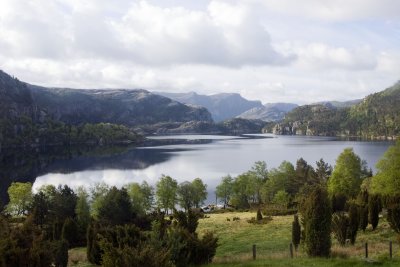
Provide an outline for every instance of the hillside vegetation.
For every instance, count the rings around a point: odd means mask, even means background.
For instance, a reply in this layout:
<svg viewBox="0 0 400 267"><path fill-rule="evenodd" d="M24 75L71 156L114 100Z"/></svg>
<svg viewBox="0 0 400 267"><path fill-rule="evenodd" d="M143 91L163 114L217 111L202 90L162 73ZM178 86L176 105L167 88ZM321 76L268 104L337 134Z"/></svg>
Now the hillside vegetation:
<svg viewBox="0 0 400 267"><path fill-rule="evenodd" d="M330 136L357 136L365 138L392 138L397 137L400 133L400 107L398 104L400 101L400 83L396 83L395 85L381 92L369 95L357 104L350 106L339 107L329 104L320 104L300 106L287 114L282 122L274 125L270 126L269 130L277 134L290 134L307 135Z"/></svg>

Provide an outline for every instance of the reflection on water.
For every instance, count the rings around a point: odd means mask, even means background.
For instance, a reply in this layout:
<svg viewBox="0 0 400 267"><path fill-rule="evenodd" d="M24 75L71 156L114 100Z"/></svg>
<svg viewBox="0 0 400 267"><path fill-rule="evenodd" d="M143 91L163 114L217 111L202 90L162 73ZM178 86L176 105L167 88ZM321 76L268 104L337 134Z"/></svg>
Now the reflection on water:
<svg viewBox="0 0 400 267"><path fill-rule="evenodd" d="M131 147L86 147L72 148L60 147L43 150L27 151L8 151L0 155L0 192L2 201L5 202L7 197L7 188L12 181L27 181L34 182L35 189L44 184L67 184L75 189L78 185L89 186L99 182L105 182L111 185L122 186L131 182L140 182L145 180L152 184L156 182L162 174L169 175L181 182L199 177L208 185L209 196L208 201L214 201L215 197L214 193L215 187L219 182L221 177L230 174L234 176L246 171L258 160L265 160L269 168L277 167L284 160L288 160L294 164L298 158L302 157L312 165L321 158L333 165L338 155L347 147L353 147L355 152L368 162L369 166L374 170L374 165L391 143L389 142L369 142L340 140L336 138L316 137L281 136L273 138L262 138L258 135L251 138L245 138L213 136L180 136L158 137L153 138L146 143L146 147L137 148Z"/></svg>

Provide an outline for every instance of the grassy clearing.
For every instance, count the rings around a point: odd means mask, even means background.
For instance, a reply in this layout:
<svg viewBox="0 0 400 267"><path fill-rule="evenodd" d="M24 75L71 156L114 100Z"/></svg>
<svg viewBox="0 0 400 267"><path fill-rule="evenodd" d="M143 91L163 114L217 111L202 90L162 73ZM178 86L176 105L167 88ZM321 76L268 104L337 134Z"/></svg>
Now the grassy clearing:
<svg viewBox="0 0 400 267"><path fill-rule="evenodd" d="M246 212L240 213L235 213L209 214L210 218L201 219L199 223L198 231L200 235L206 231L214 232L219 238L219 246L213 262L213 266L326 266L362 266L372 264L377 264L385 266L400 266L400 257L399 246L395 238L395 234L385 220L381 219L378 229L373 231L369 227L364 233L360 231L355 246L340 247L333 237L332 254L334 258L330 259L308 259L302 247L295 253L295 260L290 260L289 245L291 241L291 224L293 220L293 216L275 216L272 221L267 224L261 225L247 224L247 220L256 216L256 212ZM364 243L369 242L369 261L364 261ZM389 241L393 240L393 250L394 260L389 261ZM252 261L252 246L254 243L257 247L257 261ZM240 221L232 221L233 217L239 217Z"/></svg>

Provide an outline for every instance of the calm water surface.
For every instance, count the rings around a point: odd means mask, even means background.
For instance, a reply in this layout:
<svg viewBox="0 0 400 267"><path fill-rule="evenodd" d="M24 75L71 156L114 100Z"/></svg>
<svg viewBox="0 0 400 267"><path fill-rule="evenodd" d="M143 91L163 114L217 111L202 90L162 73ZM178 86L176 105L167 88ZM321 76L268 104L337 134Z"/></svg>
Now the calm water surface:
<svg viewBox="0 0 400 267"><path fill-rule="evenodd" d="M345 148L350 147L363 159L367 161L369 167L375 171L375 165L378 160L392 143L384 141L344 141L336 138L322 137L287 136L255 135L269 138L249 138L226 136L189 135L173 136L151 137L155 139L185 139L192 140L188 143L135 148L119 151L111 154L93 155L88 154L54 160L39 173L34 182L34 189L46 184L66 184L74 188L81 186L90 186L95 183L102 182L119 187L131 182L141 182L145 180L154 185L162 174L169 175L181 182L199 177L207 184L209 193L208 202L214 201L215 186L220 182L220 178L228 174L235 176L249 170L255 161L263 160L267 163L268 169L279 166L282 161L287 160L294 164L298 158L302 157L310 164L315 166L315 162L322 158L333 166L337 157Z"/></svg>

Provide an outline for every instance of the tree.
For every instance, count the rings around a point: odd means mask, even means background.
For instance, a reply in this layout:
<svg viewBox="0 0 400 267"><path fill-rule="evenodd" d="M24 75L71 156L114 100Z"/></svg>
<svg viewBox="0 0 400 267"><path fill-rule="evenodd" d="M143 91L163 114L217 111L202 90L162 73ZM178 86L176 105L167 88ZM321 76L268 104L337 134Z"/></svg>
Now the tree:
<svg viewBox="0 0 400 267"><path fill-rule="evenodd" d="M84 236L85 237L88 226L90 222L91 217L90 214L90 207L88 201L88 194L84 188L78 188L77 193L77 201L75 209L76 218L76 222L77 222L80 242L85 240Z"/></svg>
<svg viewBox="0 0 400 267"><path fill-rule="evenodd" d="M286 209L289 202L289 196L287 192L283 190L279 190L275 195L273 201L274 203L280 205L281 207Z"/></svg>
<svg viewBox="0 0 400 267"><path fill-rule="evenodd" d="M305 233L305 239L306 251L308 255L313 257L318 256L328 257L330 255L331 243L331 219L332 215L330 203L326 190L319 186L315 186L303 204L305 206L300 209L304 212L303 216L305 225L304 229Z"/></svg>
<svg viewBox="0 0 400 267"><path fill-rule="evenodd" d="M168 211L174 209L177 199L176 194L177 196L177 190L178 186L177 181L169 176L162 175L162 176L156 185L156 190L157 202L159 206L165 210L166 214L168 214Z"/></svg>
<svg viewBox="0 0 400 267"><path fill-rule="evenodd" d="M118 189L114 185L105 196L101 206L99 208L98 212L98 216L100 221L113 225L121 225L130 222L135 216L132 210L132 206L126 188Z"/></svg>
<svg viewBox="0 0 400 267"><path fill-rule="evenodd" d="M99 207L101 207L103 205L104 199L108 192L109 192L110 188L107 184L103 183L96 183L90 190L92 199L91 202L91 208L92 214L94 217L98 217L98 213Z"/></svg>
<svg viewBox="0 0 400 267"><path fill-rule="evenodd" d="M394 146L389 147L382 157L378 162L376 166L377 167L377 171L376 175L372 177L371 187L373 193L382 195L393 196L400 195L400 140L398 140Z"/></svg>
<svg viewBox="0 0 400 267"><path fill-rule="evenodd" d="M328 190L330 195L341 194L347 197L355 197L358 193L360 189L361 180L362 174L362 170L361 159L354 153L352 148L346 148L338 157L331 177L328 182Z"/></svg>
<svg viewBox="0 0 400 267"><path fill-rule="evenodd" d="M297 194L301 189L303 186L310 185L319 184L316 180L316 176L313 167L308 164L303 158L301 158L296 161L295 175L290 177L290 180L288 184L287 192L293 196Z"/></svg>
<svg viewBox="0 0 400 267"><path fill-rule="evenodd" d="M133 210L139 214L144 214L148 211L150 211L153 205L154 199L154 191L153 187L149 185L146 181L143 181L141 185L137 183L132 183L127 185L127 190L130 197L133 209Z"/></svg>
<svg viewBox="0 0 400 267"><path fill-rule="evenodd" d="M290 182L295 179L295 171L294 167L291 163L287 161L283 161L278 168L272 169L269 173L268 179L263 186L262 191L263 198L265 202L272 201L275 195L278 191L284 191L289 192L291 186ZM291 190L294 191L294 189Z"/></svg>
<svg viewBox="0 0 400 267"><path fill-rule="evenodd" d="M254 178L254 181L256 185L256 197L259 203L260 205L262 201L261 192L262 186L268 179L268 172L267 165L265 161L256 161L249 172Z"/></svg>
<svg viewBox="0 0 400 267"><path fill-rule="evenodd" d="M6 210L9 214L13 215L18 216L26 215L33 199L32 189L32 185L31 183L27 183L13 182L8 189L9 200L9 204L6 206Z"/></svg>
<svg viewBox="0 0 400 267"><path fill-rule="evenodd" d="M178 185L177 191L178 201L178 202L181 207L183 207L186 211L191 210L189 209L193 207L193 200L194 190L193 186L190 182L186 181Z"/></svg>
<svg viewBox="0 0 400 267"><path fill-rule="evenodd" d="M223 199L224 205L227 206L232 196L233 190L233 180L231 176L230 175L226 175L228 176L222 177L221 182L216 188L216 193L217 197Z"/></svg>
<svg viewBox="0 0 400 267"><path fill-rule="evenodd" d="M33 220L35 224L41 227L47 222L47 218L49 213L49 208L50 204L48 199L45 194L41 191L38 192L38 193L33 196L33 200L31 206L31 213L33 217Z"/></svg>
<svg viewBox="0 0 400 267"><path fill-rule="evenodd" d="M231 199L232 204L238 208L243 208L241 209L249 208L249 200L250 202L252 196L254 196L255 189L255 185L251 182L252 176L247 173L244 173L236 177L233 183L233 192L234 192L232 200Z"/></svg>
<svg viewBox="0 0 400 267"><path fill-rule="evenodd" d="M63 186L59 185L54 196L50 201L51 205L51 212L54 217L58 221L62 224L66 218L75 218L75 211L77 200L77 196L73 190L67 185Z"/></svg>
<svg viewBox="0 0 400 267"><path fill-rule="evenodd" d="M199 178L197 178L192 181L193 194L192 199L192 200L194 207L198 208L205 202L203 201L207 199L207 185L203 183L203 181Z"/></svg>
<svg viewBox="0 0 400 267"><path fill-rule="evenodd" d="M327 163L321 158L320 160L316 162L317 167L315 171L317 179L322 182L327 182L332 173L332 166Z"/></svg>

